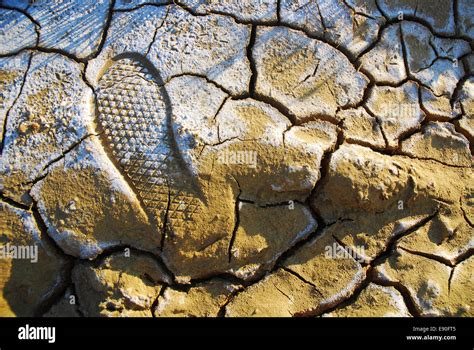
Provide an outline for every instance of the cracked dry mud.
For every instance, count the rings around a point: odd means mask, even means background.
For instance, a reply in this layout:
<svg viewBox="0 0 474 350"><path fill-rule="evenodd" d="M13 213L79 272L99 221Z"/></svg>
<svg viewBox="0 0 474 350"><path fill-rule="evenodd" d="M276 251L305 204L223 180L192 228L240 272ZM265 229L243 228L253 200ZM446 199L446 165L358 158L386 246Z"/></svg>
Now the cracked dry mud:
<svg viewBox="0 0 474 350"><path fill-rule="evenodd" d="M0 96L1 146L0 177L0 246L3 252L13 247L37 248L37 262L12 255L0 258L0 316L131 316L150 317L187 316L311 316L336 317L367 316L474 316L474 185L472 169L474 133L474 3L468 0L396 0L245 1L165 0L38 1L6 0L0 1Z"/></svg>

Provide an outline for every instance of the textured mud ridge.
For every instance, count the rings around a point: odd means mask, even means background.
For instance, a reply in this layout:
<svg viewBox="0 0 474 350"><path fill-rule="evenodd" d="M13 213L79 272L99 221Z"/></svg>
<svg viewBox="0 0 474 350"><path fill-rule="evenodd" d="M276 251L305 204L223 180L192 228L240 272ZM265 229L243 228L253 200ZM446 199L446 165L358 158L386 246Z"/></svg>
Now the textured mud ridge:
<svg viewBox="0 0 474 350"><path fill-rule="evenodd" d="M0 186L0 316L126 316L151 317L188 316L320 316L324 317L371 316L474 316L474 192L472 147L474 140L474 7L471 1L386 0L256 1L124 1L120 0L47 2L0 1L0 115L1 135Z"/></svg>

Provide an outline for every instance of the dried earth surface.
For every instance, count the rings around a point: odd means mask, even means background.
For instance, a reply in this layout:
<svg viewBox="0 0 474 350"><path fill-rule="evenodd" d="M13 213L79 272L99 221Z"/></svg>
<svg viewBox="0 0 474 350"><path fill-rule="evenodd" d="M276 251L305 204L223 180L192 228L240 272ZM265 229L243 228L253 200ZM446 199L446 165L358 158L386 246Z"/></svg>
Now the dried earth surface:
<svg viewBox="0 0 474 350"><path fill-rule="evenodd" d="M0 316L120 316L157 317L312 316L335 317L386 316L474 316L474 185L472 168L474 133L474 2L467 0L320 0L262 0L228 1L180 0L19 1L1 0L0 5L0 253ZM26 259L20 253L36 253Z"/></svg>

